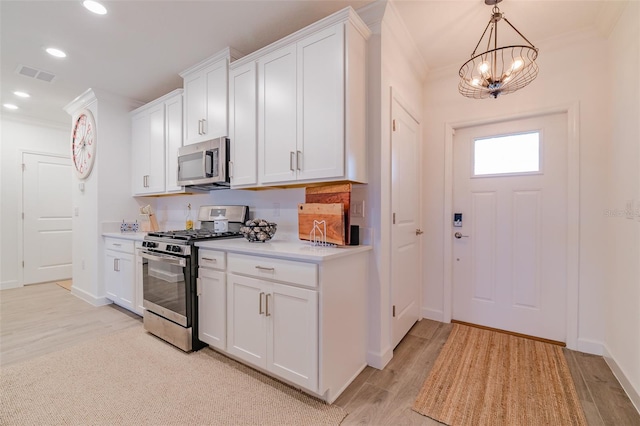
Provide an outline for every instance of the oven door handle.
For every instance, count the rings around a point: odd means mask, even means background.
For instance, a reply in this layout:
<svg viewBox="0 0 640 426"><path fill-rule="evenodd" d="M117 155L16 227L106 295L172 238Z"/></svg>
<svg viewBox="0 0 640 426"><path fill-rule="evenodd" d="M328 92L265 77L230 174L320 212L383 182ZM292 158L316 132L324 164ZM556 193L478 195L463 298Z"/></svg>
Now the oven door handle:
<svg viewBox="0 0 640 426"><path fill-rule="evenodd" d="M145 251L141 251L141 256L148 259L167 263L178 266L185 267L186 265L186 260L182 258L171 256L159 255L151 254Z"/></svg>

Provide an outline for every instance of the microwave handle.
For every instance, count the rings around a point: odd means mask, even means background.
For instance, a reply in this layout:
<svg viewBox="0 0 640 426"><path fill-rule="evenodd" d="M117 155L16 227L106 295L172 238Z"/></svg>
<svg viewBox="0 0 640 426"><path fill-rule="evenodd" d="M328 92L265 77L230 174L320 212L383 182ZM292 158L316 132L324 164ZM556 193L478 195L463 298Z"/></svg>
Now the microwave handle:
<svg viewBox="0 0 640 426"><path fill-rule="evenodd" d="M212 177L214 176L212 168L213 166L213 151L205 151L205 155L203 157L203 170L206 177Z"/></svg>

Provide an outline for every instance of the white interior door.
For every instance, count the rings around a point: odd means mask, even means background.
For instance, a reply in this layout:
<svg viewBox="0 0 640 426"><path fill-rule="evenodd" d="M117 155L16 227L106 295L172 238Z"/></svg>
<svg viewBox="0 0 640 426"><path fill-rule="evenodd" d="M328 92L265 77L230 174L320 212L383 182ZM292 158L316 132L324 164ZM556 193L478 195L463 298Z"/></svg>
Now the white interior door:
<svg viewBox="0 0 640 426"><path fill-rule="evenodd" d="M72 278L71 234L72 230L72 174L71 161L67 158L27 153L23 153L23 257L24 261L23 284L30 284Z"/></svg>
<svg viewBox="0 0 640 426"><path fill-rule="evenodd" d="M565 112L456 130L454 138L454 173L453 210L462 214L461 227L453 227L453 271L452 319L559 341L566 341L567 237L567 120Z"/></svg>
<svg viewBox="0 0 640 426"><path fill-rule="evenodd" d="M394 97L392 104L392 116L393 120L391 145L392 151L392 244L391 287L392 309L392 341L394 348L419 318L419 305L421 277L419 235L419 172L418 163L420 159L419 141L419 124L402 106Z"/></svg>

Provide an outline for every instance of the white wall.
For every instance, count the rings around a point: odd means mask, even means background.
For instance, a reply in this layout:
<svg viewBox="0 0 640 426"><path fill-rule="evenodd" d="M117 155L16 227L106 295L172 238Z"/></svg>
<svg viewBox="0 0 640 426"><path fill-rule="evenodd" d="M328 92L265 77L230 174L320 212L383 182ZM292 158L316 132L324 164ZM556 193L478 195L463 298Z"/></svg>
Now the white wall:
<svg viewBox="0 0 640 426"><path fill-rule="evenodd" d="M137 217L139 210L137 202L131 195L131 132L129 112L139 105L133 102L99 91L89 89L64 108L71 116L71 124L82 109L87 109L91 111L96 122L96 131L97 141L95 162L89 177L81 182L74 173L72 198L74 207L72 247L73 255L73 282L72 293L92 304L99 305L111 303L106 297L104 282L103 227L105 223L119 222ZM84 184L84 190L80 190L80 184Z"/></svg>
<svg viewBox="0 0 640 426"><path fill-rule="evenodd" d="M22 261L21 243L22 239L21 201L22 197L22 152L31 152L44 154L61 155L69 158L70 152L70 127L54 123L44 123L15 121L3 114L0 124L1 189L0 236L1 243L0 254L0 289L22 286L22 272L19 266Z"/></svg>
<svg viewBox="0 0 640 426"><path fill-rule="evenodd" d="M373 231L373 250L370 261L369 292L369 348L367 362L377 368L383 368L393 356L391 329L391 283L390 279L391 241L391 91L402 99L404 105L420 120L422 108L422 87L421 74L426 68L420 61L414 44L392 3L376 2L357 11L373 32L368 47L368 142L370 171L366 225Z"/></svg>
<svg viewBox="0 0 640 426"><path fill-rule="evenodd" d="M609 39L609 49L608 62L611 67L608 79L608 88L611 92L612 106L610 113L612 123L609 148L610 154L610 174L608 208L606 223L609 236L608 245L611 263L609 277L605 283L607 295L605 358L636 406L640 411L640 85L638 71L640 67L640 2L630 2ZM627 204L628 200L635 200L635 207L631 212L631 218L627 219Z"/></svg>
<svg viewBox="0 0 640 426"><path fill-rule="evenodd" d="M607 275L607 221L603 213L607 205L607 166L609 154L609 122L607 112L609 107L610 77L606 68L607 46L606 40L594 34L586 35L581 39L565 40L565 48L540 45L539 65L540 73L536 80L520 91L495 99L476 100L464 98L457 90L457 69L433 72L425 86L424 132L425 148L424 157L425 225L426 229L424 293L422 303L425 316L439 320L443 318L444 238L450 238L448 233L450 218L443 217L445 123L488 120L579 103L580 117L579 131L580 141L580 207L579 248L580 252L577 349L601 354L605 333L604 324Z"/></svg>

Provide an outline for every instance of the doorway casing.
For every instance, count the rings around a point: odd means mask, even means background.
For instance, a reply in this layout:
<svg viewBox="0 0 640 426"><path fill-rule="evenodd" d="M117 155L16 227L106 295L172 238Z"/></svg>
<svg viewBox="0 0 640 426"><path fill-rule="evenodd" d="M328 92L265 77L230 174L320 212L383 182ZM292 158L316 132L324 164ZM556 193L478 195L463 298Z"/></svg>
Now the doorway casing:
<svg viewBox="0 0 640 426"><path fill-rule="evenodd" d="M567 339L566 344L569 349L580 350L591 353L601 353L602 347L594 348L592 343L588 348L580 348L578 340L579 270L579 261L580 253L579 242L580 214L579 210L580 168L579 143L579 101L571 104L537 110L519 114L469 121L445 123L444 193L444 203L445 234L443 240L444 265L443 288L443 322L450 322L452 318L453 274L452 216L453 212L453 144L455 129L527 118L543 115L559 113L567 113L567 232L567 288L566 323Z"/></svg>

